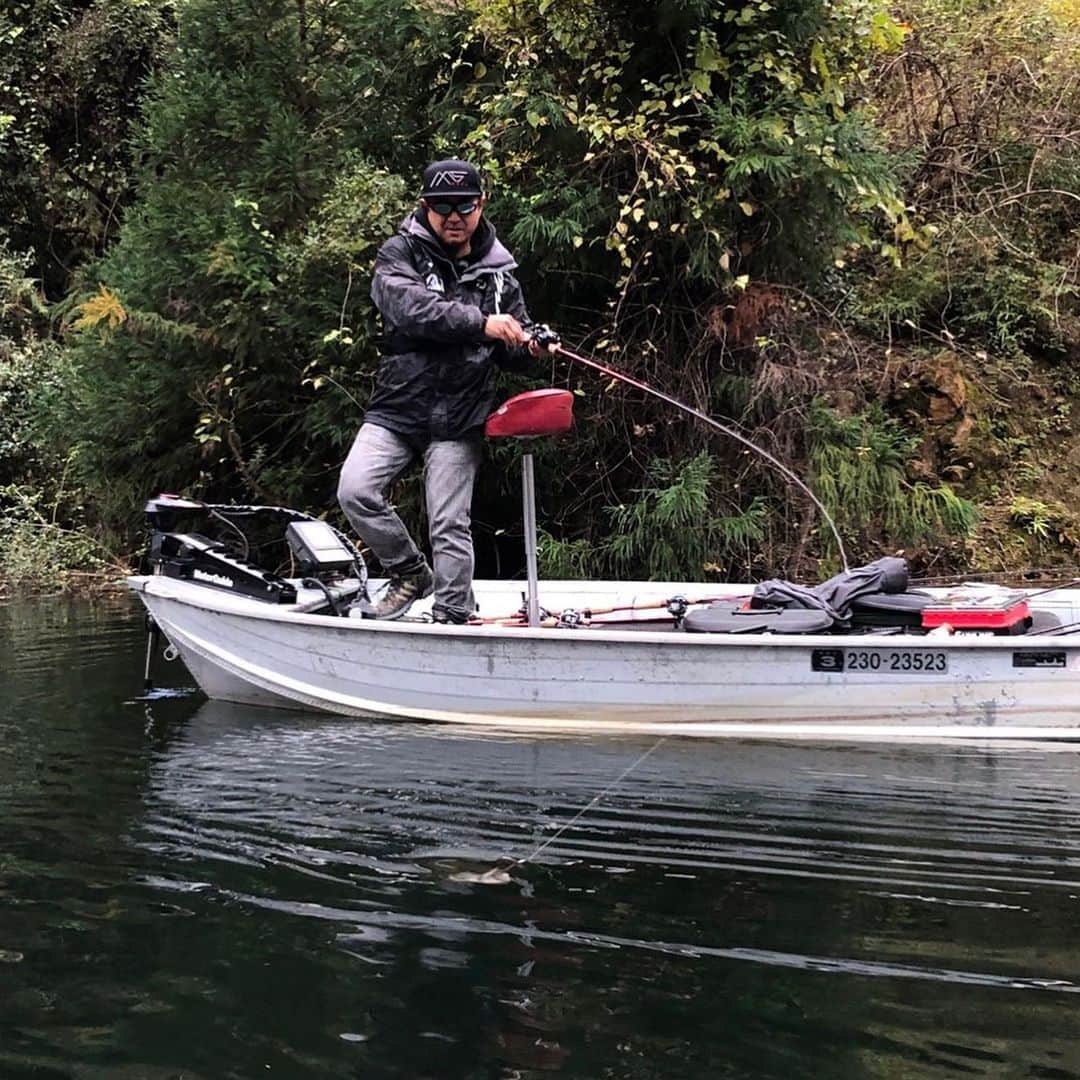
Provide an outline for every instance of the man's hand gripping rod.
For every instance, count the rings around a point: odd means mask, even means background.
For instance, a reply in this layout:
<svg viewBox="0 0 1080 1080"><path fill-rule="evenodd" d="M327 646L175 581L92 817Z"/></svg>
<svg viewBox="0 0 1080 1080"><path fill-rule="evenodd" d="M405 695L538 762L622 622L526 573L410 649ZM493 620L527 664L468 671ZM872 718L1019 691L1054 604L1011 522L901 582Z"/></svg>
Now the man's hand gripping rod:
<svg viewBox="0 0 1080 1080"><path fill-rule="evenodd" d="M540 324L532 328L532 338L541 353L546 352L562 356L575 363L590 368L616 380L639 389L696 418L746 447L769 463L808 497L833 535L844 571L850 569L844 546L835 522L820 500L802 479L774 456L734 429L717 421L699 410L643 382L588 357L576 353L562 346L560 335L548 326Z"/></svg>

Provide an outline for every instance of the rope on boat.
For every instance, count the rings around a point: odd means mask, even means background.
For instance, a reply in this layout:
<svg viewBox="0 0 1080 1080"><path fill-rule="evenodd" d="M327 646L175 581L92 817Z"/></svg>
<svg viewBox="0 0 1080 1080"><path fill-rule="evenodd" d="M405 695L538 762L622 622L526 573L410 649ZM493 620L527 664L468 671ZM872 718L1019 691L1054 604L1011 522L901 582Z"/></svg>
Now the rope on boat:
<svg viewBox="0 0 1080 1080"><path fill-rule="evenodd" d="M533 860L544 850L553 843L566 831L575 825L581 818L598 804L663 744L670 736L665 735L659 737L653 745L641 755L615 779L611 782L569 821L560 826L557 831L545 840L530 855L510 861L509 866L521 866Z"/></svg>

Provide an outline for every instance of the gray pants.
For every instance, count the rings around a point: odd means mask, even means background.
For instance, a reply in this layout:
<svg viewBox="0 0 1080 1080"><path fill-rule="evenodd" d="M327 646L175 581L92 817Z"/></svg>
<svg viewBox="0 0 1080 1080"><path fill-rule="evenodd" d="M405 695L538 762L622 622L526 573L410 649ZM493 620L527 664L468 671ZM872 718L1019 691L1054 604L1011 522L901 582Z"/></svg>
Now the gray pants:
<svg viewBox="0 0 1080 1080"><path fill-rule="evenodd" d="M474 557L471 530L471 506L474 484L483 453L480 440L432 441L423 452L425 497L435 583L433 609L461 619L475 610L472 588ZM337 499L352 525L389 574L419 562L423 556L387 498L388 489L419 455L415 448L394 432L367 422L360 429L341 471Z"/></svg>

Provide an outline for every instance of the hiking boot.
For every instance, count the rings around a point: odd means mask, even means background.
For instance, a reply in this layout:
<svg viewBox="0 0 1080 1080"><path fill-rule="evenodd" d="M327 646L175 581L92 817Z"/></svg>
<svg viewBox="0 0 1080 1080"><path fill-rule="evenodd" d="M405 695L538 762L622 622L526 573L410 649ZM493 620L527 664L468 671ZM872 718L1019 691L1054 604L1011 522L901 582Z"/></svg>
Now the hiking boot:
<svg viewBox="0 0 1080 1080"><path fill-rule="evenodd" d="M372 614L377 618L390 620L399 618L404 615L415 601L431 595L434 585L433 573L425 563L413 572L393 574L379 597L372 605Z"/></svg>
<svg viewBox="0 0 1080 1080"><path fill-rule="evenodd" d="M432 613L432 622L437 624L452 625L467 625L473 622L473 618L468 615L459 615L455 613L451 613L443 609L434 609Z"/></svg>

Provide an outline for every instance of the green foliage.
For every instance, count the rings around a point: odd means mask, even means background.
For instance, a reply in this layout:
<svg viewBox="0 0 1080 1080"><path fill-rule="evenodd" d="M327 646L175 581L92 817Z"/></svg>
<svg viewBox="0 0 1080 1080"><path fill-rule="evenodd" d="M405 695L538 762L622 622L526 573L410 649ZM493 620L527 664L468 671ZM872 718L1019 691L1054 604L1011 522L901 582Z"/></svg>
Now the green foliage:
<svg viewBox="0 0 1080 1080"><path fill-rule="evenodd" d="M67 374L61 351L52 343L31 339L18 345L0 338L0 482L20 481L48 472L52 457L41 432L50 406Z"/></svg>
<svg viewBox="0 0 1080 1080"><path fill-rule="evenodd" d="M870 237L860 227L859 214L902 215L889 166L857 104L860 78L876 53L897 48L904 35L883 6L864 0L834 5L811 0L785 5L679 2L654 9L593 0L588 4L541 0L516 3L471 0L484 46L467 45L472 28L461 35L468 59L447 78L447 95L456 108L444 127L447 146L465 144L482 157L511 202L512 237L584 275L600 273L615 282L615 294L647 302L673 266L689 272L705 290L745 272L754 276L796 271L801 278L831 263L839 246Z"/></svg>
<svg viewBox="0 0 1080 1080"><path fill-rule="evenodd" d="M0 484L22 483L35 476L47 477L57 463L42 429L54 401L69 373L69 363L58 345L45 336L44 306L33 281L26 277L27 258L14 255L0 244Z"/></svg>
<svg viewBox="0 0 1080 1080"><path fill-rule="evenodd" d="M882 4L867 1L724 4L687 0L661 5L619 5L606 0L468 0L457 14L472 13L475 23L458 25L459 61L440 75L445 110L436 148L466 151L483 162L496 190L491 210L523 259L531 308L556 324L588 323L593 349L618 366L681 398L689 385L699 391L692 403L706 410L722 399L709 316L714 306L758 277L813 283L852 247L895 244L894 227L906 223L894 169L863 106L866 74L879 56L897 49L905 33ZM618 571L701 566L709 555L688 552L681 536L647 547L644 491L661 483L648 472L650 459L680 460L705 446L719 474L745 474L738 454L677 423L653 403L635 404L632 415L621 388L610 386L600 398L603 430L591 438L567 487L595 491L590 507L568 516L567 535L588 540ZM617 500L640 508L638 519L617 512L609 520L632 537L611 548L600 508ZM739 493L745 500L774 493L761 469ZM592 398L599 385L574 373L569 383Z"/></svg>
<svg viewBox="0 0 1080 1080"><path fill-rule="evenodd" d="M754 499L745 509L726 515L717 512L718 500L713 487L717 477L717 461L704 452L681 463L659 458L650 464L647 476L650 485L636 491L637 500L610 509L612 528L602 547L602 555L617 575L637 575L660 580L698 579L726 568L718 564L732 558L746 565L752 562L754 549L764 541L768 511L761 499Z"/></svg>
<svg viewBox="0 0 1080 1080"><path fill-rule="evenodd" d="M103 566L100 546L82 526L82 493L69 486L70 464L47 435L55 405L71 377L70 358L45 334L44 308L35 283L25 276L27 258L15 256L0 245L0 582L49 589L63 588L76 574Z"/></svg>
<svg viewBox="0 0 1080 1080"><path fill-rule="evenodd" d="M540 575L544 578L554 580L584 580L591 578L596 560L596 555L588 540L581 538L574 540L559 539L540 528L538 535L538 566Z"/></svg>
<svg viewBox="0 0 1080 1080"><path fill-rule="evenodd" d="M876 527L887 539L903 545L939 541L943 535L967 536L976 525L977 515L973 504L955 494L947 485L932 486L921 481L912 483L906 479L906 465L917 449L918 440L904 431L898 420L888 417L877 403L855 416L844 418L818 401L811 408L808 432L810 444L811 486L840 528L865 540Z"/></svg>
<svg viewBox="0 0 1080 1080"><path fill-rule="evenodd" d="M138 140L138 200L118 243L105 259L84 273L85 286L72 312L79 377L57 422L77 440L79 473L89 485L120 496L110 515L135 491L163 486L308 504L330 502L337 466L355 431L376 358L367 331L369 270L376 249L405 213L404 183L365 152L376 148L396 164L396 148L412 146L414 82L425 60L413 44L419 16L394 3L340 4L190 0L179 9L178 48L151 87Z"/></svg>
<svg viewBox="0 0 1080 1080"><path fill-rule="evenodd" d="M30 251L48 296L59 296L69 286L71 271L87 258L101 253L116 236L123 210L130 198L131 159L127 136L137 113L142 85L172 43L172 1L168 0L11 0L0 8L0 212L0 228L16 249Z"/></svg>
<svg viewBox="0 0 1080 1080"><path fill-rule="evenodd" d="M1009 515L1012 520L1032 536L1042 539L1048 538L1051 534L1053 514L1051 508L1043 501L1022 497L1015 497L1009 507Z"/></svg>
<svg viewBox="0 0 1080 1080"><path fill-rule="evenodd" d="M901 236L898 266L867 275L865 265L845 286L852 315L872 331L909 336L913 330L945 330L1012 360L1032 353L1060 362L1080 345L1080 298L1076 250L1080 227L1080 149L1074 136L1080 91L1073 74L1080 59L1080 20L1073 0L1006 0L912 0L904 6L917 27L900 57L888 66L881 83L880 114L908 167L906 200L918 206L922 228Z"/></svg>
<svg viewBox="0 0 1080 1080"><path fill-rule="evenodd" d="M972 529L973 506L910 464L933 440L898 397L872 405L892 363L849 337L850 328L894 342L925 330L1001 354L1026 378L1037 358L1057 364L1066 387L1080 333L1076 301L1080 171L1076 140L1078 27L1074 0L912 0L896 15L880 0L672 0L661 5L592 0L357 0L13 0L0 13L0 227L30 262L0 252L0 483L26 543L83 526L134 529L133 508L153 488L326 506L371 387L376 360L368 287L374 253L408 210L421 164L457 152L480 160L492 185L491 216L520 261L531 311L613 364L708 413L726 413L816 487L845 532L869 550L885 542L929 545ZM555 362L536 371L579 392L574 448L539 452L544 573L699 577L828 552L829 538L782 508L789 494L770 469L636 392ZM498 446L478 492L477 520L493 539L516 530L515 448ZM809 399L858 369L847 419ZM420 515L415 482L401 495L413 521ZM63 297L47 320L43 297Z"/></svg>
<svg viewBox="0 0 1080 1080"><path fill-rule="evenodd" d="M66 493L60 488L50 506L46 494L34 487L7 485L0 487L0 570L0 594L6 588L18 587L22 591L61 591L82 583L87 575L97 578L110 571L114 576L125 570L80 522L65 524L60 515Z"/></svg>

